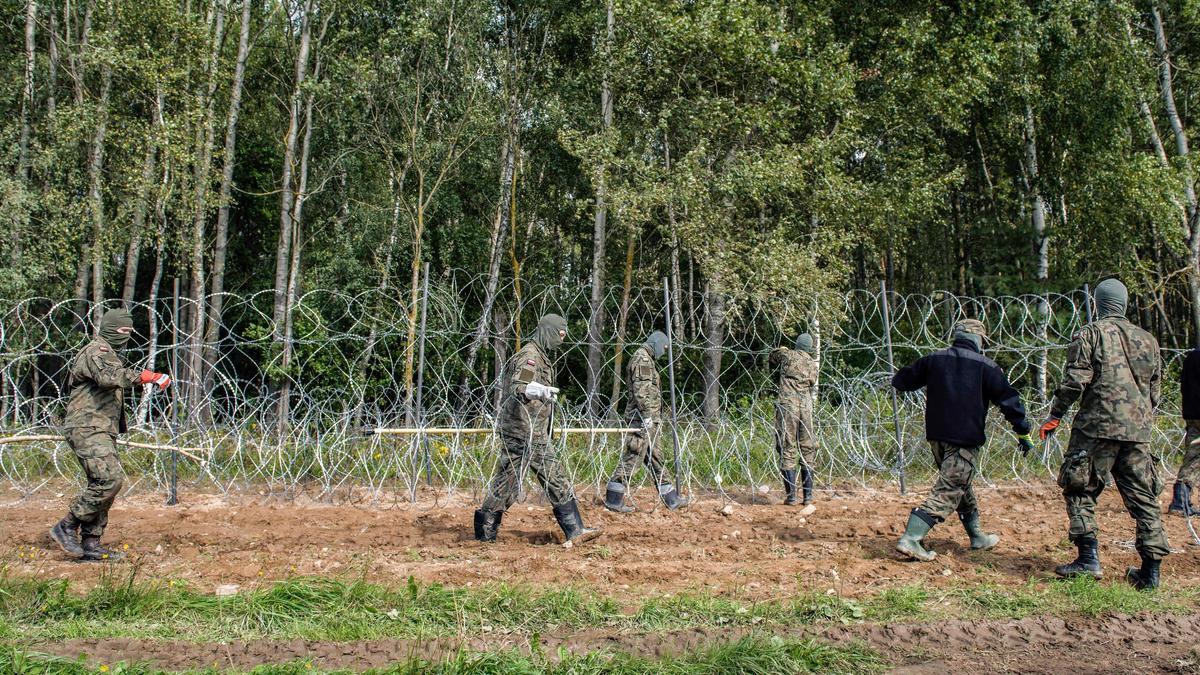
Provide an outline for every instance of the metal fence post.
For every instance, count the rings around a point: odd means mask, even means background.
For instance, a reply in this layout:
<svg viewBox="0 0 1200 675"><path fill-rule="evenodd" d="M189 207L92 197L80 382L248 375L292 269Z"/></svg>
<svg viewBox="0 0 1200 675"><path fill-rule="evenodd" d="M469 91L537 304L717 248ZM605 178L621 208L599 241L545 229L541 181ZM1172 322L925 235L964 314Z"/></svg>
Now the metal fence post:
<svg viewBox="0 0 1200 675"><path fill-rule="evenodd" d="M901 496L906 494L905 455L900 429L900 419L898 409L898 396L895 388L889 386L891 394L893 413L895 440L897 444L897 463L900 491ZM880 295L882 307L887 358L889 369L889 374L894 374L895 370L891 332L892 330L886 281L880 281Z"/></svg>
<svg viewBox="0 0 1200 675"><path fill-rule="evenodd" d="M180 296L180 279L176 276L173 281L172 330L172 375L178 375L179 326L180 316L179 300ZM170 457L170 476L168 496L166 504L172 506L178 504L177 493L177 473L178 455L177 451L172 450ZM171 401L171 426L173 430L178 430L178 410L179 406L178 389L174 389Z"/></svg>
<svg viewBox="0 0 1200 675"><path fill-rule="evenodd" d="M671 423L674 454L674 475L676 488L680 488L680 458L675 378L675 346L673 340L673 330L672 325L673 321L671 299L668 278L664 276L663 280L664 302L666 310L666 330L669 348L668 355L668 364L670 393Z"/></svg>
<svg viewBox="0 0 1200 675"><path fill-rule="evenodd" d="M426 337L427 313L429 290L430 262L426 262L424 268L424 274L418 344L418 367L415 398L415 415L418 428L418 440L424 450L425 456L425 468L427 485L432 486L432 459L427 437L423 432L425 425L422 396Z"/></svg>

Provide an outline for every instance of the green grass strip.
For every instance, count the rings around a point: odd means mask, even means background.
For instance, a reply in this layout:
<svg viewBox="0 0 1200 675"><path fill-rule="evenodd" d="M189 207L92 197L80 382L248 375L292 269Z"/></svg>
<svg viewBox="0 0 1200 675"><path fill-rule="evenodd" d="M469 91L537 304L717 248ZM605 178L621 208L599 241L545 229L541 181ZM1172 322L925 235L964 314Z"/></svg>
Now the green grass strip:
<svg viewBox="0 0 1200 675"><path fill-rule="evenodd" d="M555 675L588 675L592 674L635 675L657 673L684 675L719 673L773 674L778 673L875 673L884 670L884 664L877 653L860 646L832 646L810 641L792 641L775 638L752 637L683 655L654 659L600 652L577 656L563 652L552 658L539 654L531 656L512 651L478 654L461 653L445 661L412 660L381 670L368 671L377 675L401 675L431 673L450 675L494 674L509 675L544 673ZM0 647L0 672L16 675L94 675L99 672L105 675L156 675L166 672L144 664L104 664L98 668L95 664L37 654L10 645ZM309 661L260 666L250 671L253 675L307 675L320 672L347 673L351 671L319 671ZM214 675L233 671L205 669L187 672Z"/></svg>
<svg viewBox="0 0 1200 675"><path fill-rule="evenodd" d="M987 585L942 589L913 586L886 590L858 600L814 593L762 602L699 593L647 598L640 606L624 608L612 598L575 588L534 588L493 585L471 588L409 582L397 589L354 579L295 578L223 598L197 591L180 582L140 581L135 571L109 572L88 593L73 593L68 581L0 576L0 640L57 640L75 638L131 637L202 642L261 639L304 639L334 641L476 635L495 632L530 636L588 629L654 632L680 629L923 620L950 618L1018 618L1032 614L1085 615L1147 611L1178 612L1195 611L1200 589L1169 589L1151 594L1136 591L1121 581L1078 580L1030 583L1018 588Z"/></svg>

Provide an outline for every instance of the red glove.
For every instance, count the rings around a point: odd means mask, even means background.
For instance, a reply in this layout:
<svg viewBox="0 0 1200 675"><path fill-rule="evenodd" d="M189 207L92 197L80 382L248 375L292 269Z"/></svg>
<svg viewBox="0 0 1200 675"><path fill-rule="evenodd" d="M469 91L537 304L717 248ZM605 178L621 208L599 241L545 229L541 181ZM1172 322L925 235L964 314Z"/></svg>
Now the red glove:
<svg viewBox="0 0 1200 675"><path fill-rule="evenodd" d="M160 390L164 390L171 384L171 379L168 375L148 370L143 370L139 377L139 383L144 384L154 384L158 386Z"/></svg>
<svg viewBox="0 0 1200 675"><path fill-rule="evenodd" d="M1044 441L1053 433L1056 431L1060 424L1060 419L1056 418L1051 418L1043 424L1039 429L1039 439Z"/></svg>

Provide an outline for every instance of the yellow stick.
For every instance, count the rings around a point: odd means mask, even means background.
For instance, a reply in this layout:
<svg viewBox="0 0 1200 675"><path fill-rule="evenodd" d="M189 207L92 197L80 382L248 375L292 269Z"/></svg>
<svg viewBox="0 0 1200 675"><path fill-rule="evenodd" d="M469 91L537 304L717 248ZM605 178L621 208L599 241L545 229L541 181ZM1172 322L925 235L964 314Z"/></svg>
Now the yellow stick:
<svg viewBox="0 0 1200 675"><path fill-rule="evenodd" d="M440 427L431 427L423 429L413 428L374 428L373 433L379 435L416 435L420 434L435 435L482 434L488 434L496 432L493 428L462 428ZM557 429L554 433L618 434L641 432L642 428L606 427L584 427L582 428L565 428Z"/></svg>
<svg viewBox="0 0 1200 675"><path fill-rule="evenodd" d="M186 448L173 446L153 444L117 439L116 443L123 446L162 451L175 451L195 461L202 463L207 463L207 461L192 453L198 453L204 451L199 448ZM22 436L0 437L0 445L15 443L57 441L66 441L65 437L58 435L28 435Z"/></svg>

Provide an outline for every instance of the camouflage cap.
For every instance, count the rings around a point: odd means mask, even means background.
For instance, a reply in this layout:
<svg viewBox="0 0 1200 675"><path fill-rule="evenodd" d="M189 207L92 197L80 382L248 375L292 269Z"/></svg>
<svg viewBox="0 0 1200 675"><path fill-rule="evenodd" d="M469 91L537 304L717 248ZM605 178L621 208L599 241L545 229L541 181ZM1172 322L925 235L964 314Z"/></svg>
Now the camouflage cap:
<svg viewBox="0 0 1200 675"><path fill-rule="evenodd" d="M961 319L954 325L953 334L953 339L965 338L969 339L973 336L981 343L987 339L987 331L983 322L976 319Z"/></svg>

